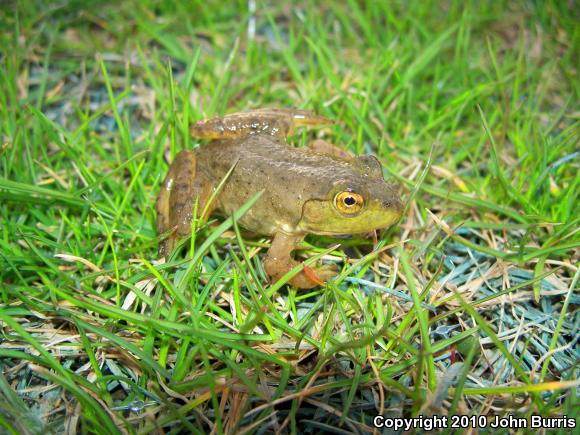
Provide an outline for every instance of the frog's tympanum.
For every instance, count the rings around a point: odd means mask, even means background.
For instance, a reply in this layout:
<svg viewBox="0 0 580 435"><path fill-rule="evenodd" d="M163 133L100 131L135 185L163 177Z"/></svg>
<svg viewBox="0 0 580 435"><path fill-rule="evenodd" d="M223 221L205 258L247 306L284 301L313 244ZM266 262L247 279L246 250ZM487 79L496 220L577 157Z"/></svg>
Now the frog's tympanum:
<svg viewBox="0 0 580 435"><path fill-rule="evenodd" d="M198 122L191 128L193 138L210 139L209 143L196 149L180 152L172 163L157 200L157 229L160 234L172 231L159 248L161 255L168 256L177 239L189 235L196 202L198 211L206 210L204 217L215 210L228 217L263 190L262 194L238 222L241 226L253 232L273 236L273 241L264 261L265 270L272 280L278 280L297 264L291 254L307 234L339 235L368 232L390 226L401 217L402 207L397 190L384 181L381 163L371 155L353 156L325 141L317 140L308 148L295 148L286 144L286 137L292 133L295 127L328 124L329 120L304 110L284 109L261 109ZM337 274L333 267L322 266L311 269L305 268L290 280L290 284L300 288L312 288ZM224 183L209 204L212 193L225 178Z"/></svg>

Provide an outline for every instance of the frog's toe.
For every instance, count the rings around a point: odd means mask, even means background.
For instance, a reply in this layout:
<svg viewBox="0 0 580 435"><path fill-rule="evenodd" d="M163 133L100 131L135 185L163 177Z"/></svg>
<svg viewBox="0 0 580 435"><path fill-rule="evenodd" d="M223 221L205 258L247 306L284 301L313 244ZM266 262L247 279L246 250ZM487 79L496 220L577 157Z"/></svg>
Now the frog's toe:
<svg viewBox="0 0 580 435"><path fill-rule="evenodd" d="M303 270L290 280L288 284L301 289L308 289L320 286L324 286L326 282L337 275L337 268L333 265L324 265L319 267L313 268L303 265Z"/></svg>
<svg viewBox="0 0 580 435"><path fill-rule="evenodd" d="M275 283L281 279L292 269L300 263L288 258L282 259L267 255L263 263L265 270L270 279L270 283ZM319 286L320 285L324 285L324 282L315 274L313 270L304 265L304 270L300 271L288 281L288 284L301 289L307 289Z"/></svg>
<svg viewBox="0 0 580 435"><path fill-rule="evenodd" d="M326 282L338 275L338 269L336 265L332 264L325 264L314 268L310 268L304 264L304 272L310 280L322 285L326 284Z"/></svg>
<svg viewBox="0 0 580 435"><path fill-rule="evenodd" d="M324 265L317 267L313 269L317 276L325 281L327 281L333 278L338 275L339 269L338 271L338 266L335 264L324 264Z"/></svg>

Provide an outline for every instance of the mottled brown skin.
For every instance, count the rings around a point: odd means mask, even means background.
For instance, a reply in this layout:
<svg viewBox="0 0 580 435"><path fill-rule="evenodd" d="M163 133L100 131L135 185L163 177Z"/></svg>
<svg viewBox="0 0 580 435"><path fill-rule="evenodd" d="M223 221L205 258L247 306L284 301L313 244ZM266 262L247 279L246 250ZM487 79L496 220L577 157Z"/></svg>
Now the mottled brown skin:
<svg viewBox="0 0 580 435"><path fill-rule="evenodd" d="M192 136L213 141L192 151L183 151L177 155L162 186L157 202L157 228L159 233L173 231L160 247L161 255L169 254L177 239L189 235L196 201L199 215L205 208L207 217L214 209L229 217L262 190L262 195L238 222L243 227L254 232L274 236L272 245L264 261L265 271L275 282L298 264L292 257L292 252L308 233L335 235L367 232L390 226L400 218L402 207L397 191L383 180L381 164L372 156L353 157L328 142L317 140L308 148L296 148L288 146L285 139L296 126L329 123L326 119L305 111L290 109L263 109L250 112L238 113L197 123L192 127ZM301 270L289 283L299 288L311 288L335 275L337 271L327 266L313 269L315 277ZM212 204L208 204L212 191L232 170Z"/></svg>

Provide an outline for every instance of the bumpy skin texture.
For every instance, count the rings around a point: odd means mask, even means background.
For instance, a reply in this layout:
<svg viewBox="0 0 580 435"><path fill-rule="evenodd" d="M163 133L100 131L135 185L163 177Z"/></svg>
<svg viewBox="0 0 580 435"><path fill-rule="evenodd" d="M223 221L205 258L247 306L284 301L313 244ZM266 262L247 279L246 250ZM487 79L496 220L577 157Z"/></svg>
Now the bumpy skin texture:
<svg viewBox="0 0 580 435"><path fill-rule="evenodd" d="M295 148L287 145L285 138L296 126L329 123L326 119L305 111L290 109L262 109L199 122L192 127L192 137L212 139L210 143L191 151L183 151L177 155L162 186L157 202L157 229L160 234L172 231L159 248L162 255L168 255L177 239L189 233L196 200L199 214L206 208L206 216L216 209L228 217L261 191L262 195L239 221L240 225L251 231L274 236L273 243L264 261L265 270L273 280L277 280L298 264L292 257L292 252L308 233L337 235L359 233L388 227L400 218L402 207L397 191L383 180L381 164L372 156L353 157L344 151L325 141L315 140L310 148ZM300 288L313 288L336 274L327 265L308 272L301 271L289 283ZM212 204L207 204L212 192L231 170L230 174ZM338 203L337 198L346 198L347 204ZM351 204L357 198L357 205Z"/></svg>

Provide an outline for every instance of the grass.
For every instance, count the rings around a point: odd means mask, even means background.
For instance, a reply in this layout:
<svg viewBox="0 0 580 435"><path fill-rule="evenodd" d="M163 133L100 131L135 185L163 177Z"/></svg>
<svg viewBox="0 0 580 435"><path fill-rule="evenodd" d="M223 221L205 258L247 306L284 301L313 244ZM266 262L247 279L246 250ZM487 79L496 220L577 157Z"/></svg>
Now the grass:
<svg viewBox="0 0 580 435"><path fill-rule="evenodd" d="M464 415L577 416L579 233L578 12L569 2L300 2L291 7L281 2L93 2L38 2L25 0L6 4L0 12L0 391L0 426L7 433L80 431L90 433L209 432L371 432L373 416ZM310 236L304 244L307 262L337 262L343 272L326 287L304 292L266 280L260 260L270 244L267 238L249 235L231 219L194 222L193 237L166 263L158 262L154 202L168 163L179 150L199 145L188 134L190 124L204 117L265 106L308 108L337 121L331 128L298 132L290 141L299 147L320 136L357 153L375 153L383 163L386 176L401 184L407 207L401 224L379 235L377 244L363 236L345 239Z"/></svg>

